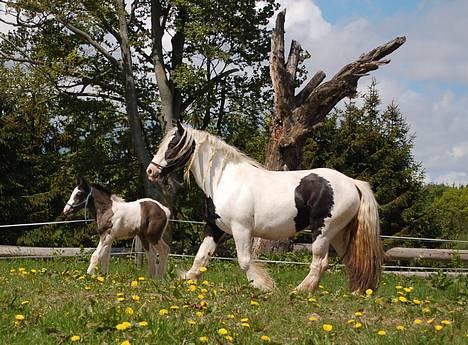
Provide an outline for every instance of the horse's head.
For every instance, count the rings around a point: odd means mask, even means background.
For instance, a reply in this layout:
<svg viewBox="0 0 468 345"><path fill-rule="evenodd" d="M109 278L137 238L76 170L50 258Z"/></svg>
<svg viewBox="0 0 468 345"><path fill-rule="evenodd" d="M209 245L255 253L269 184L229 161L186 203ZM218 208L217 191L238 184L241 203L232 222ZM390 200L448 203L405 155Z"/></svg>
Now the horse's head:
<svg viewBox="0 0 468 345"><path fill-rule="evenodd" d="M195 141L191 136L188 129L186 129L177 121L177 126L168 131L168 132L161 142L158 150L149 164L146 170L148 178L152 181L157 181L160 177L164 176L177 169L183 166L188 162L194 151L195 147Z"/></svg>
<svg viewBox="0 0 468 345"><path fill-rule="evenodd" d="M91 195L91 189L89 185L82 177L78 176L75 181L75 187L70 197L63 210L63 214L68 217L74 214L81 209L87 206L89 199Z"/></svg>

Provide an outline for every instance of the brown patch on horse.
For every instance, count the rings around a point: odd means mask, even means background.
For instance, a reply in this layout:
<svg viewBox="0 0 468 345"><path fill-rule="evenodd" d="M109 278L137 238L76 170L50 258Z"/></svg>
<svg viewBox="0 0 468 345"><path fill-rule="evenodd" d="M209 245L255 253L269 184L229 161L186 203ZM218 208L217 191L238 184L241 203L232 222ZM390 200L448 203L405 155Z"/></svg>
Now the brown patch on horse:
<svg viewBox="0 0 468 345"><path fill-rule="evenodd" d="M142 238L144 238L148 241L153 244L157 244L161 238L166 226L168 221L167 216L163 209L156 203L151 201L140 201L141 215L141 219L139 235ZM143 245L144 245L146 241L143 241Z"/></svg>
<svg viewBox="0 0 468 345"><path fill-rule="evenodd" d="M101 234L111 229L113 225L112 222L112 218L114 214L112 208L113 202L111 198L111 194L103 189L93 186L91 188L96 216L97 230L99 234Z"/></svg>

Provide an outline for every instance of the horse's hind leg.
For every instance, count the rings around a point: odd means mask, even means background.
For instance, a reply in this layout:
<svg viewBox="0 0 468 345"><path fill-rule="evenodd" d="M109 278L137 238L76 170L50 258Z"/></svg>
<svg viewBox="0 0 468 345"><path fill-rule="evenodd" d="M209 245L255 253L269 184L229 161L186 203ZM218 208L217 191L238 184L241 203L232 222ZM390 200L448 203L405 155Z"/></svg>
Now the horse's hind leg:
<svg viewBox="0 0 468 345"><path fill-rule="evenodd" d="M314 242L312 246L313 260L310 266L310 272L305 278L296 288L296 290L301 291L311 291L315 290L318 286L322 275L328 267L328 257L329 241L326 237L321 234L317 238Z"/></svg>
<svg viewBox="0 0 468 345"><path fill-rule="evenodd" d="M252 286L263 291L271 291L275 286L274 282L262 265L253 261L251 252L252 248L252 239L250 231L240 228L238 229L233 229L233 235L235 242L239 265L242 270L246 273L248 281L252 284Z"/></svg>
<svg viewBox="0 0 468 345"><path fill-rule="evenodd" d="M158 252L159 256L159 261L156 272L156 277L162 278L164 275L166 271L167 263L168 256L170 251L170 247L162 240L164 239L160 239L155 246Z"/></svg>

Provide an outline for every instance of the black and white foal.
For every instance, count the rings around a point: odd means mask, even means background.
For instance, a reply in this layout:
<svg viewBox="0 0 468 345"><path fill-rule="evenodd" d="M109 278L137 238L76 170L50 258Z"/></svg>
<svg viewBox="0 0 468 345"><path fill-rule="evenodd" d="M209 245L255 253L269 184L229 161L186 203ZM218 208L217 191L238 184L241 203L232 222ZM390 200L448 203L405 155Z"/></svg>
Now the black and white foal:
<svg viewBox="0 0 468 345"><path fill-rule="evenodd" d="M77 177L75 187L63 211L65 216L70 216L82 208L89 209L96 220L98 233L101 239L95 251L92 255L87 274L93 274L97 264L101 262L101 273L107 274L110 259L111 247L114 240L127 239L136 236L140 238L148 258L149 273L153 277L162 277L165 273L169 251L169 247L164 241L162 237L167 226L171 214L169 209L155 200L147 198L128 202L117 196L98 184L88 184L82 177ZM159 253L159 264L157 264L157 253Z"/></svg>

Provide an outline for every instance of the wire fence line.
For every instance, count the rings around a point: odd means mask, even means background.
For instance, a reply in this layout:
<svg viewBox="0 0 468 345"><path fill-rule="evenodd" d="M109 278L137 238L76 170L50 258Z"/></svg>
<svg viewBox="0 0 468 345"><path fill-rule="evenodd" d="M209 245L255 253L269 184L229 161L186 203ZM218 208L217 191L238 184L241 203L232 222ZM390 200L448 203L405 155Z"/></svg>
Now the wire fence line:
<svg viewBox="0 0 468 345"><path fill-rule="evenodd" d="M47 225L70 224L75 223L88 223L94 221L94 219L82 219L80 220L54 221L48 222L23 223L17 224L6 224L0 225L0 229L12 228L23 227L40 226ZM394 239L414 241L435 242L458 243L462 243L467 244L468 240L442 239L432 238L418 237L404 236L384 235L380 235L381 238L386 239ZM176 223L181 223L201 225L205 225L206 223L202 221L186 220L174 219L170 219L169 222ZM305 230L302 232L309 233L313 233L309 230Z"/></svg>

